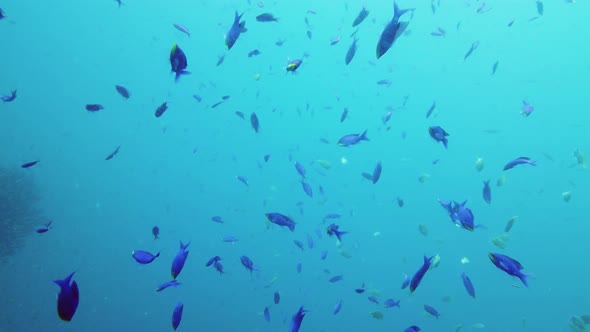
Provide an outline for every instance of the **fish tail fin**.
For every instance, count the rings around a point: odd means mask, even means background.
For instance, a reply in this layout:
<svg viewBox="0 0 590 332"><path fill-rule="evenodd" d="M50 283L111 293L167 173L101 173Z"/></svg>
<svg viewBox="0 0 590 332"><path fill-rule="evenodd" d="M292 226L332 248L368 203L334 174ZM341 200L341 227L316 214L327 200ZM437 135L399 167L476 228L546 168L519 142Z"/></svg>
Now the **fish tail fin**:
<svg viewBox="0 0 590 332"><path fill-rule="evenodd" d="M446 150L447 148L448 150L448 140L446 137L442 139L442 142Z"/></svg>
<svg viewBox="0 0 590 332"><path fill-rule="evenodd" d="M190 75L191 73L191 72L184 70L183 71L177 72L175 76L175 82L178 82L179 78L184 75Z"/></svg>
<svg viewBox="0 0 590 332"><path fill-rule="evenodd" d="M61 287L65 287L69 286L70 283L72 278L75 273L76 272L72 272L72 273L65 278L66 279L60 280L54 280L54 283Z"/></svg>
<svg viewBox="0 0 590 332"><path fill-rule="evenodd" d="M524 286L528 287L528 278L532 276L531 275L522 273L521 272L518 276L518 277L522 282L524 285Z"/></svg>
<svg viewBox="0 0 590 332"><path fill-rule="evenodd" d="M160 256L160 252L159 252L153 256L155 257L153 258L156 258Z"/></svg>
<svg viewBox="0 0 590 332"><path fill-rule="evenodd" d="M396 2L394 2L394 16L395 18L399 18L411 9L407 8L405 9L401 9L398 7Z"/></svg>
<svg viewBox="0 0 590 332"><path fill-rule="evenodd" d="M370 141L369 140L369 138L367 136L367 130L365 130L361 135L359 139L360 140Z"/></svg>

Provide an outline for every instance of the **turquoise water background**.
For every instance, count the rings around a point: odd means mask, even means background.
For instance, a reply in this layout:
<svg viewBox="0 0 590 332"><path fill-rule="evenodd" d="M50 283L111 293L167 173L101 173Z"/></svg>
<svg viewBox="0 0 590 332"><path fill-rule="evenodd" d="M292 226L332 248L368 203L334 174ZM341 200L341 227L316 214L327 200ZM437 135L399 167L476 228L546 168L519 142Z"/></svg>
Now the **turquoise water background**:
<svg viewBox="0 0 590 332"><path fill-rule="evenodd" d="M392 15L392 1L264 1L264 9L245 1L127 1L120 9L114 1L29 1L0 2L7 16L0 24L1 66L0 95L18 89L16 101L0 104L1 166L32 174L40 190L43 215L54 224L48 234L32 233L18 253L3 260L0 270L0 331L166 331L176 302L184 302L184 317L178 331L287 331L290 318L302 304L308 311L300 331L399 331L416 324L424 331L454 331L457 325L485 324L484 331L568 331L569 316L590 313L590 289L587 280L590 180L588 170L575 163L574 149L590 153L588 127L590 3L545 0L545 14L537 20L535 1L486 1L489 12L476 14L480 1L442 1L434 15L428 1L398 1L400 8L416 7L407 32L379 61L374 58L378 37ZM56 314L54 281L74 272L80 288L80 305L72 323L61 323ZM470 233L454 226L436 199L467 201L481 227ZM487 252L501 252L519 260L533 277L527 289L489 263ZM156 286L170 279L170 264L180 241L192 243L179 287L156 293ZM440 267L430 270L414 295L400 288L404 273L411 276L421 265L423 255L441 255ZM371 13L358 29L358 52L349 67L344 64L352 22L364 2ZM190 74L175 83L167 56L174 42L186 52ZM234 9L243 14L248 30L228 52L223 38L233 21ZM352 291L363 283L380 292L379 299L401 299L401 308L384 309ZM347 232L340 247L325 234L325 214L340 213L339 225ZM263 214L276 211L292 216L297 223L295 232L269 226ZM489 240L502 233L507 219L519 216L505 250L495 247ZM367 129L370 141L346 148L335 145L339 137ZM129 255L136 248L162 253L152 265L140 266ZM315 196L306 197L293 164L296 160L305 165ZM439 125L450 133L448 151L429 137L428 126ZM506 162L523 155L538 161L537 167L519 166L503 173ZM212 255L222 256L226 274L221 275L203 265ZM477 300L466 295L459 274L467 272L476 287ZM381 160L383 175L376 185L362 178ZM254 16L267 11L281 18L279 23L257 23ZM492 179L492 204L481 199L482 181ZM314 237L316 248L300 251L292 240L305 241L307 233ZM239 257L247 254L260 269L251 274L240 264ZM287 60L304 57L296 74L285 73ZM115 92L115 84L125 85L133 95L126 101ZM255 111L262 129L256 135L247 119ZM425 314L423 304L434 306L442 314L439 320ZM520 115L523 99L536 108L528 118ZM154 110L166 100L170 109L160 118L154 118ZM90 114L83 107L91 103L104 104L105 110ZM481 45L465 62L464 54L475 40ZM177 22L191 29L191 38L172 27ZM37 159L42 161L31 169L20 170L20 164ZM389 131L381 120L392 105ZM443 38L429 35L439 26L448 32ZM158 224L162 238L154 241L150 229ZM103 159L120 144L122 150L110 161ZM220 240L230 234L240 239L233 245ZM482 172L475 171L476 158L486 161ZM384 320L372 319L370 311L383 311ZM434 100L437 106L430 119L424 116ZM342 273L344 281L329 284L329 278ZM277 306L271 301L277 289L283 298ZM344 306L337 316L331 312L340 299ZM261 313L268 305L272 321L266 322ZM304 18L308 18L313 36L308 40ZM210 107L225 95L232 96L217 108ZM427 237L418 232L419 223L429 227ZM350 109L349 118L339 123L344 107ZM249 59L247 52L258 48L262 54ZM236 180L237 175L248 177L249 187ZM214 215L223 216L224 225L210 221ZM382 78L392 80L390 87L376 84ZM567 190L573 194L569 204L561 198ZM331 169L319 167L318 160L329 161ZM506 183L499 187L495 182L505 173ZM491 75L493 62L500 61L496 75ZM319 260L322 249L329 251L326 261ZM343 39L332 47L329 42L339 35ZM402 209L396 204L396 196L405 199ZM246 121L235 116L235 110L245 113ZM417 179L423 174L431 176L423 184Z"/></svg>

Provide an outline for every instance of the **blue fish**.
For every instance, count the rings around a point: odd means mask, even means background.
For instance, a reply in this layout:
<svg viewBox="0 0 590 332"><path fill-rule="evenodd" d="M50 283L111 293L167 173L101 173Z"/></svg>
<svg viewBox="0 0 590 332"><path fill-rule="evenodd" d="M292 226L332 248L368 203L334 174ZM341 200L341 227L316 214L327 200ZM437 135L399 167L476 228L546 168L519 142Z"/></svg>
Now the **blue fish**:
<svg viewBox="0 0 590 332"><path fill-rule="evenodd" d="M484 185L482 193L483 198L486 203L491 204L491 189L489 184L490 182L490 180L486 180L488 181L484 181Z"/></svg>
<svg viewBox="0 0 590 332"><path fill-rule="evenodd" d="M242 176L236 176L237 179L241 182L247 186L249 186L249 183L246 177Z"/></svg>
<svg viewBox="0 0 590 332"><path fill-rule="evenodd" d="M221 216L214 216L210 219L214 222L218 223L223 224L224 222Z"/></svg>
<svg viewBox="0 0 590 332"><path fill-rule="evenodd" d="M286 67L285 68L287 72L294 72L301 66L302 62L302 60L300 59L294 59L296 60L289 61Z"/></svg>
<svg viewBox="0 0 590 332"><path fill-rule="evenodd" d="M431 315L437 318L438 319L440 315L438 311L434 308L428 305L424 305L424 310Z"/></svg>
<svg viewBox="0 0 590 332"><path fill-rule="evenodd" d="M158 253L154 255L146 251L140 250L133 250L132 253L132 257L140 264L148 264L154 261L160 254L158 251Z"/></svg>
<svg viewBox="0 0 590 332"><path fill-rule="evenodd" d="M367 10L365 6L363 6L363 7L355 19L352 24L352 27L355 27L364 21L367 16L369 15L369 11Z"/></svg>
<svg viewBox="0 0 590 332"><path fill-rule="evenodd" d="M469 208L465 207L463 203L457 207L457 211L456 213L457 219L461 227L469 231L473 231L475 227L474 222L474 216L472 212Z"/></svg>
<svg viewBox="0 0 590 332"><path fill-rule="evenodd" d="M528 287L528 283L527 278L531 276L520 271L524 268L523 267L520 262L508 256L502 254L496 253L489 253L488 255L493 264L498 268L503 271L512 276L518 277L525 286Z"/></svg>
<svg viewBox="0 0 590 332"><path fill-rule="evenodd" d="M264 312L264 317L267 322L270 322L271 319L270 316L269 308L267 307L265 307Z"/></svg>
<svg viewBox="0 0 590 332"><path fill-rule="evenodd" d="M465 272L461 273L461 278L463 282L465 288L469 295L475 299L476 298L475 291L474 287L469 277L468 277Z"/></svg>
<svg viewBox="0 0 590 332"><path fill-rule="evenodd" d="M337 275L332 277L328 280L331 284L332 283L338 282L343 280L343 275Z"/></svg>
<svg viewBox="0 0 590 332"><path fill-rule="evenodd" d="M293 240L293 242L297 247L303 251L304 249L304 245L301 241L297 240Z"/></svg>
<svg viewBox="0 0 590 332"><path fill-rule="evenodd" d="M176 287L182 284L176 280L172 280L167 282L166 282L158 286L156 290L158 292L162 291L169 287Z"/></svg>
<svg viewBox="0 0 590 332"><path fill-rule="evenodd" d="M3 10L0 8L0 20L6 18L6 16Z"/></svg>
<svg viewBox="0 0 590 332"><path fill-rule="evenodd" d="M429 128L429 133L432 138L436 141L438 142L442 142L445 148L448 148L448 141L447 136L450 136L449 135L444 129L439 126L432 126L430 127Z"/></svg>
<svg viewBox="0 0 590 332"><path fill-rule="evenodd" d="M384 307L387 308L398 307L399 309L400 305L400 300L394 301L396 300L391 299L387 299L384 303Z"/></svg>
<svg viewBox="0 0 590 332"><path fill-rule="evenodd" d="M215 263L216 262L220 261L221 259L221 257L217 256L213 256L215 257L211 257L206 263L206 267L208 267Z"/></svg>
<svg viewBox="0 0 590 332"><path fill-rule="evenodd" d="M371 302L377 304L379 304L379 302L377 298L373 296L369 296L368 299Z"/></svg>
<svg viewBox="0 0 590 332"><path fill-rule="evenodd" d="M1 98L3 102L11 102L15 100L17 96L17 90L12 90L10 95L2 95L0 98Z"/></svg>
<svg viewBox="0 0 590 332"><path fill-rule="evenodd" d="M240 257L240 260L243 266L252 273L253 269L257 269L254 265L253 261L247 256L244 255Z"/></svg>
<svg viewBox="0 0 590 332"><path fill-rule="evenodd" d="M367 136L367 131L366 129L363 133L359 134L352 134L346 135L340 138L337 144L342 147L346 147L350 146L355 145L362 141L369 141L368 137Z"/></svg>
<svg viewBox="0 0 590 332"><path fill-rule="evenodd" d="M229 243L234 244L240 240L234 236L226 236L222 238L222 241L225 242Z"/></svg>
<svg viewBox="0 0 590 332"><path fill-rule="evenodd" d="M266 213L265 215L266 217L270 222L279 226L286 227L292 232L294 231L296 223L289 217L280 213Z"/></svg>
<svg viewBox="0 0 590 332"><path fill-rule="evenodd" d="M302 263L298 263L296 269L298 274L300 274L302 270Z"/></svg>
<svg viewBox="0 0 590 332"><path fill-rule="evenodd" d="M255 132L255 133L259 133L260 127L260 123L259 119L255 113L253 112L250 117L251 126Z"/></svg>
<svg viewBox="0 0 590 332"><path fill-rule="evenodd" d="M177 329L181 321L183 312L183 304L179 302L180 303L177 303L173 311L172 318L172 326L174 330L178 330Z"/></svg>
<svg viewBox="0 0 590 332"><path fill-rule="evenodd" d="M410 279L409 276L404 274L404 279L401 286L401 289L404 289L408 287L410 283Z"/></svg>
<svg viewBox="0 0 590 332"><path fill-rule="evenodd" d="M410 284L410 293L412 293L416 290L424 276L429 269L431 263L434 256L427 258L425 255L423 264L414 275L411 279Z"/></svg>
<svg viewBox="0 0 590 332"><path fill-rule="evenodd" d="M79 291L77 283L75 281L71 281L75 272L73 272L63 280L56 280L53 282L60 287L60 291L57 297L57 309L60 319L67 322L71 321L77 309L79 302Z"/></svg>
<svg viewBox="0 0 590 332"><path fill-rule="evenodd" d="M334 308L333 313L335 315L339 313L341 311L342 307L342 300L340 300L336 305Z"/></svg>
<svg viewBox="0 0 590 332"><path fill-rule="evenodd" d="M382 170L382 166L381 161L378 161L374 169L372 176L372 183L375 184L377 183L380 178Z"/></svg>
<svg viewBox="0 0 590 332"><path fill-rule="evenodd" d="M224 272L223 270L223 266L219 261L215 261L213 264L214 267L216 271L217 271L221 274L225 273Z"/></svg>
<svg viewBox="0 0 590 332"><path fill-rule="evenodd" d="M353 59L356 53L357 47L358 37L355 36L352 43L349 47L345 57L345 64L348 65Z"/></svg>
<svg viewBox="0 0 590 332"><path fill-rule="evenodd" d="M403 331L406 332L418 332L422 330L417 326L411 326L407 328Z"/></svg>
<svg viewBox="0 0 590 332"><path fill-rule="evenodd" d="M536 166L536 162L527 157L519 157L509 162L504 166L503 170L507 170L512 168L518 165L523 164L528 164L532 166Z"/></svg>
<svg viewBox="0 0 590 332"><path fill-rule="evenodd" d="M52 221L50 221L44 225L37 227L35 231L40 234L48 232L51 229Z"/></svg>
<svg viewBox="0 0 590 332"><path fill-rule="evenodd" d="M310 184L302 180L301 182L303 191L304 191L307 196L312 197L313 197L313 190Z"/></svg>
<svg viewBox="0 0 590 332"><path fill-rule="evenodd" d="M171 66L171 71L175 73L175 81L178 81L181 75L186 75L191 73L185 70L188 66L187 59L185 54L177 44L174 44L171 49L169 58Z"/></svg>
<svg viewBox="0 0 590 332"><path fill-rule="evenodd" d="M386 26L383 31L378 42L376 50L376 54L377 60L386 53L397 39L406 29L408 25L408 22L399 22L400 17L411 9L399 9L396 3L394 1L394 15L390 22Z"/></svg>
<svg viewBox="0 0 590 332"><path fill-rule="evenodd" d="M304 318L307 311L305 311L302 305L298 310L293 316L290 323L289 328L289 332L298 332L300 329L303 319Z"/></svg>
<svg viewBox="0 0 590 332"><path fill-rule="evenodd" d="M225 37L225 43L229 51L232 48L239 37L241 32L242 32L242 29L240 25L240 20L243 14L239 15L237 11L235 11L234 21L228 32Z"/></svg>
<svg viewBox="0 0 590 332"><path fill-rule="evenodd" d="M273 298L275 304L279 304L280 300L281 296L280 298L280 293L277 291L275 291Z"/></svg>
<svg viewBox="0 0 590 332"><path fill-rule="evenodd" d="M309 234L306 235L307 245L309 249L313 249L314 247L314 241L311 235Z"/></svg>
<svg viewBox="0 0 590 332"><path fill-rule="evenodd" d="M34 166L40 162L40 160L36 160L34 161L28 162L21 165L21 168L29 168L33 166Z"/></svg>
<svg viewBox="0 0 590 332"><path fill-rule="evenodd" d="M342 238L341 240L342 235L346 234L349 232L339 230L339 225L332 223L327 228L327 234L330 236L334 235L337 237L338 241L342 242Z"/></svg>
<svg viewBox="0 0 590 332"><path fill-rule="evenodd" d="M321 252L320 257L321 260L325 260L327 257L328 252L329 251L325 250Z"/></svg>
<svg viewBox="0 0 590 332"><path fill-rule="evenodd" d="M176 279L178 275L179 275L183 268L189 253L187 249L191 242L188 242L185 246L180 240L180 248L178 252L173 260L171 267L171 274L173 279Z"/></svg>
<svg viewBox="0 0 590 332"><path fill-rule="evenodd" d="M298 173L304 178L305 178L306 172L306 170L304 166L300 163L296 161L295 163L295 167Z"/></svg>

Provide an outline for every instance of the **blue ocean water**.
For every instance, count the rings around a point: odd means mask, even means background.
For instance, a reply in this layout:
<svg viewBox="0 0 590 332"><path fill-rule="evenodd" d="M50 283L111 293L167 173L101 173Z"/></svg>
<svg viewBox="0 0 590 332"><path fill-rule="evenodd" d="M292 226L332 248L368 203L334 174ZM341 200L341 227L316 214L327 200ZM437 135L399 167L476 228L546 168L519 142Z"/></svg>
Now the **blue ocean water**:
<svg viewBox="0 0 590 332"><path fill-rule="evenodd" d="M0 331L170 331L173 307L180 301L185 305L179 331L288 331L291 318L301 305L308 311L300 331L402 331L413 324L425 331L570 331L569 318L590 313L590 289L587 282L589 173L581 158L590 148L587 123L589 52L588 2L545 1L542 16L534 1L397 1L400 8L416 8L399 19L410 23L388 52L377 60L374 53L380 34L393 15L393 1L260 1L162 1L90 1L85 2L57 1L2 1L0 6L6 17L0 20L1 60L0 96L17 89L17 99L0 104L1 168L33 179L39 194L40 224L53 220L49 233L27 235L17 251L1 259ZM56 314L56 281L75 271L81 301L72 322L62 322ZM479 227L472 232L455 226L437 199L466 201ZM516 258L531 276L528 288L491 264L487 252L498 252ZM170 266L181 242L191 242L187 262L178 279L183 285L156 293L156 286L170 280ZM414 294L400 288L405 273L411 277L422 264L423 256L440 256L440 265L431 268ZM186 53L190 73L175 80L170 71L169 52L175 43ZM364 4L371 13L358 27L358 51L348 67L343 61L356 29L350 25ZM238 10L247 27L230 51L223 42ZM295 219L295 232L270 224L264 215L276 211ZM130 255L137 249L162 253L151 265L138 265ZM492 243L514 215L519 217L503 250ZM347 148L335 144L342 136L367 131L368 140ZM429 126L440 126L449 133L448 150L429 136ZM294 162L302 163L314 197L305 195ZM374 185L360 174L371 171L379 160L383 166L382 178ZM523 155L538 163L503 171L504 164ZM340 244L325 232L331 221L347 232ZM475 300L466 293L459 274L467 272L478 294ZM221 275L204 263L217 254L226 271ZM492 204L482 200L483 180L491 180ZM273 12L280 22L257 22L256 15ZM239 261L244 254L258 267L250 274ZM303 59L295 74L286 72L287 62ZM423 305L434 306L441 314L439 320L425 313ZM125 86L132 94L128 100L116 93L115 85ZM153 113L165 100L170 108L158 119ZM400 308L383 308L387 298L401 300ZM249 124L252 112L260 119L259 134ZM524 100L535 108L528 117L521 114ZM102 104L103 111L87 112L85 104ZM191 37L173 27L176 22L189 28ZM161 238L154 240L150 229L158 225ZM476 41L480 44L466 60L464 55ZM236 244L222 242L224 236L236 236ZM40 163L24 170L20 165L36 160ZM281 293L280 304L272 303L275 290ZM305 244L308 234L315 240L313 249ZM104 159L120 145L120 151L111 160ZM342 300L342 311L336 315L331 311ZM268 306L271 319L267 323L262 313ZM483 159L483 170L477 172L476 159ZM341 282L328 282L335 275L344 275ZM341 214L339 219L325 220L327 214ZM370 294L379 299L379 305L366 300ZM305 243L303 251L294 245L294 239ZM437 104L430 118L425 115L433 103ZM428 235L420 234L419 224L428 228ZM343 109L349 109L348 117L341 123ZM366 293L354 293L365 282ZM440 27L445 36L430 35ZM221 215L223 224L210 220ZM371 317L380 310L384 319ZM247 57L256 48L261 55ZM248 186L235 177L246 177Z"/></svg>

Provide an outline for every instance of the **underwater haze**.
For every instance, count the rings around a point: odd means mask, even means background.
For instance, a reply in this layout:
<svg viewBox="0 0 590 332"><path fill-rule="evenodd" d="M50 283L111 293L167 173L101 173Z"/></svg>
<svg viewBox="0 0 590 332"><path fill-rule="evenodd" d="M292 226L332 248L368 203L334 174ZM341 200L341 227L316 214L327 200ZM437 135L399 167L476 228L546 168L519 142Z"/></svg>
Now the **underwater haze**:
<svg viewBox="0 0 590 332"><path fill-rule="evenodd" d="M583 0L397 0L396 16L393 1L246 0L218 1L159 0L15 1L0 1L0 140L0 197L14 197L10 204L0 204L1 247L0 254L0 331L287 331L291 332L378 331L589 331L590 289L588 278L590 177L585 154L589 152L590 3ZM31 186L17 196L15 183ZM35 211L34 223L27 211Z"/></svg>

